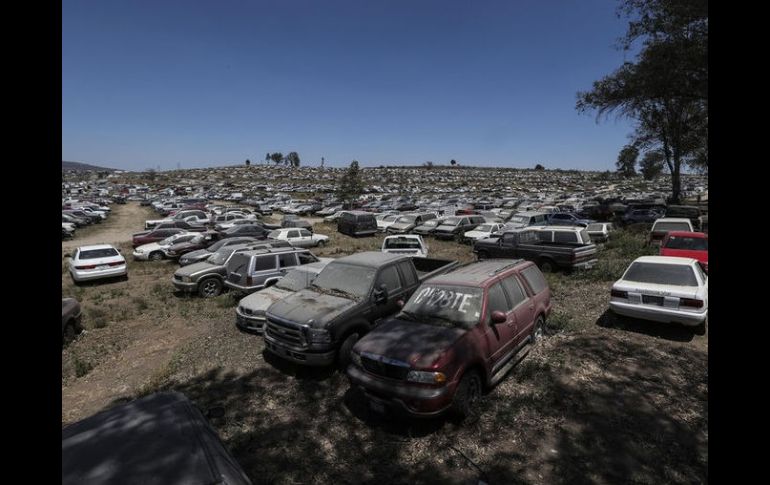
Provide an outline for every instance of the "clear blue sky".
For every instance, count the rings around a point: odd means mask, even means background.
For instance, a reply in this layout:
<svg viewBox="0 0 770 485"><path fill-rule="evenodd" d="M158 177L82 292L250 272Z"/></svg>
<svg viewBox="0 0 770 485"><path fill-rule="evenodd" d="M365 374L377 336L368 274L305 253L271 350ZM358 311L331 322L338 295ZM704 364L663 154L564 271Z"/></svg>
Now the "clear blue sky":
<svg viewBox="0 0 770 485"><path fill-rule="evenodd" d="M420 164L428 160L444 164L454 158L462 164L531 167L540 162L548 168L610 169L630 130L630 122L612 119L596 124L594 115L580 115L575 111L576 91L589 89L593 81L619 67L625 54L615 49L615 41L626 30L627 20L615 17L616 0L516 0L486 1L424 0L280 0L160 1L62 0L62 159L135 170L203 167L263 160L267 151L299 152L303 165L319 165L322 155L330 165L341 166L356 158L365 166L393 163Z"/></svg>

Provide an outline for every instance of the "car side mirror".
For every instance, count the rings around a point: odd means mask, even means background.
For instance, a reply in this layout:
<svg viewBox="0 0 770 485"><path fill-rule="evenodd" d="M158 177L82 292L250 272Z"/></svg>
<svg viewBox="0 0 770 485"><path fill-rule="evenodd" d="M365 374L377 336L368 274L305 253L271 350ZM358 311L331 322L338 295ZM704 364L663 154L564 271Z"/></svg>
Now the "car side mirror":
<svg viewBox="0 0 770 485"><path fill-rule="evenodd" d="M491 315L491 320L492 324L498 324L505 323L507 320L507 316L502 311L496 310L498 311L493 311Z"/></svg>
<svg viewBox="0 0 770 485"><path fill-rule="evenodd" d="M396 306L397 304L398 308L403 308L403 307L405 304L404 300L400 299L396 301Z"/></svg>

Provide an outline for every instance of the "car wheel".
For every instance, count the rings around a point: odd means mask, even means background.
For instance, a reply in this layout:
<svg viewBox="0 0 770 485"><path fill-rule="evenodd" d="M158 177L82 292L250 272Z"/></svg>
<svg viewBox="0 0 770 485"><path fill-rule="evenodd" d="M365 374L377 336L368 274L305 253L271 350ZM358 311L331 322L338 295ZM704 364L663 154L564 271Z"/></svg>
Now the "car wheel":
<svg viewBox="0 0 770 485"><path fill-rule="evenodd" d="M343 370L346 369L350 362L350 354L355 343L359 340L360 336L358 332L355 332L348 335L340 347L338 354L338 364L339 368Z"/></svg>
<svg viewBox="0 0 770 485"><path fill-rule="evenodd" d="M319 240L317 244L317 247L322 248L326 245L326 242L322 240Z"/></svg>
<svg viewBox="0 0 770 485"><path fill-rule="evenodd" d="M198 292L201 297L208 298L215 297L221 294L222 288L222 283L216 278L207 278L200 282L198 286Z"/></svg>
<svg viewBox="0 0 770 485"><path fill-rule="evenodd" d="M463 234L459 233L454 236L455 241L459 243L462 243Z"/></svg>
<svg viewBox="0 0 770 485"><path fill-rule="evenodd" d="M480 251L477 256L477 259L480 261L488 259L488 253L485 251Z"/></svg>
<svg viewBox="0 0 770 485"><path fill-rule="evenodd" d="M482 394L482 386L481 379L478 373L474 371L468 371L462 378L458 386L451 406L454 414L462 420L475 417L478 412L478 407Z"/></svg>
<svg viewBox="0 0 770 485"><path fill-rule="evenodd" d="M549 273L554 272L555 268L555 265L552 260L548 259L542 259L540 262L539 266L541 270L545 273Z"/></svg>
<svg viewBox="0 0 770 485"><path fill-rule="evenodd" d="M153 261L157 261L162 260L164 256L162 252L160 251L154 251L156 252L152 252L149 256L149 260Z"/></svg>
<svg viewBox="0 0 770 485"><path fill-rule="evenodd" d="M543 317L539 316L534 324L533 329L531 336L532 344L536 344L544 337L545 333L545 325Z"/></svg>

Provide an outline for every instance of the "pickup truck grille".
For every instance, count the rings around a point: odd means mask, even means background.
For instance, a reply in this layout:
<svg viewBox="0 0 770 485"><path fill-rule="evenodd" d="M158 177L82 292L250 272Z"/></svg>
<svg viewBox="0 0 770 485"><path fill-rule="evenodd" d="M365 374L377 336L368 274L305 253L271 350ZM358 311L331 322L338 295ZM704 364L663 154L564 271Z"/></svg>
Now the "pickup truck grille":
<svg viewBox="0 0 770 485"><path fill-rule="evenodd" d="M393 379L401 380L405 380L409 371L409 367L402 366L391 364L370 358L363 355L361 357L361 363L365 370L373 374Z"/></svg>
<svg viewBox="0 0 770 485"><path fill-rule="evenodd" d="M272 317L268 317L266 323L265 330L265 334L275 340L288 346L295 348L307 348L307 340L302 326L294 323L282 321Z"/></svg>

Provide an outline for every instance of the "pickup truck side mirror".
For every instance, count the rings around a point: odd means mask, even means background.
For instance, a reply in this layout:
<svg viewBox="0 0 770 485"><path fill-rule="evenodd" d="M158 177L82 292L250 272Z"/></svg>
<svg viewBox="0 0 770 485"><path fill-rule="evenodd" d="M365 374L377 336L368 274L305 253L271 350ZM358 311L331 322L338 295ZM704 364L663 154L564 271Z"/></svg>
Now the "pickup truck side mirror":
<svg viewBox="0 0 770 485"><path fill-rule="evenodd" d="M387 302L388 297L388 293L387 288L385 284L381 284L378 289L374 293L374 302L377 304L383 304Z"/></svg>
<svg viewBox="0 0 770 485"><path fill-rule="evenodd" d="M496 310L498 311L493 311L491 315L491 320L492 324L498 324L505 323L507 320L507 316L502 311Z"/></svg>

